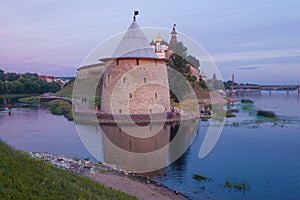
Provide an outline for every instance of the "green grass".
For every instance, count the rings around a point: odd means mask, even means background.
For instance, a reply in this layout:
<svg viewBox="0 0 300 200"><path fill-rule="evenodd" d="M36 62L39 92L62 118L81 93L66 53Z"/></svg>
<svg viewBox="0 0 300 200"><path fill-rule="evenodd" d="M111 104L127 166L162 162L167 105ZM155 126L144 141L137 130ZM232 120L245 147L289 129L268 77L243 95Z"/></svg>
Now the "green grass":
<svg viewBox="0 0 300 200"><path fill-rule="evenodd" d="M73 119L72 109L72 105L69 103L65 101L61 100L54 100L44 104L47 108L48 106L52 114L59 115L64 115L68 120L72 121Z"/></svg>
<svg viewBox="0 0 300 200"><path fill-rule="evenodd" d="M122 192L108 188L101 184L84 177L82 177L68 171L56 168L48 163L31 158L28 154L13 149L0 141L0 199L137 199Z"/></svg>
<svg viewBox="0 0 300 200"><path fill-rule="evenodd" d="M27 154L13 149L0 141L0 199L10 200L11 199L64 199L108 199L138 199L125 193L108 188L101 184L84 177L82 177L68 171L56 168L48 163L32 158Z"/></svg>
<svg viewBox="0 0 300 200"><path fill-rule="evenodd" d="M40 94L2 94L1 93L0 98L10 98L15 99L27 97L33 96L37 96Z"/></svg>
<svg viewBox="0 0 300 200"><path fill-rule="evenodd" d="M19 98L18 100L19 102L33 104L31 103L35 104L39 104L40 102L40 98L35 96L30 96L28 97Z"/></svg>
<svg viewBox="0 0 300 200"><path fill-rule="evenodd" d="M75 82L75 78L74 80L72 80L64 86L61 90L56 93L55 94L55 95L60 96L68 97L72 97L74 82Z"/></svg>

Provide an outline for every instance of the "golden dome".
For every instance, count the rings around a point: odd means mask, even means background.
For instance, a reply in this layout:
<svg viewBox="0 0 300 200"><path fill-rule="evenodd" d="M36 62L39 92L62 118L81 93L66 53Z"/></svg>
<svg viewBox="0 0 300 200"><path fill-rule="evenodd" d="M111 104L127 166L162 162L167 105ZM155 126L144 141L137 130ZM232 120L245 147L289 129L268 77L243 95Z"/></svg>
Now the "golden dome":
<svg viewBox="0 0 300 200"><path fill-rule="evenodd" d="M160 33L159 33L157 38L156 41L157 42L162 42L163 40L161 36L160 37Z"/></svg>

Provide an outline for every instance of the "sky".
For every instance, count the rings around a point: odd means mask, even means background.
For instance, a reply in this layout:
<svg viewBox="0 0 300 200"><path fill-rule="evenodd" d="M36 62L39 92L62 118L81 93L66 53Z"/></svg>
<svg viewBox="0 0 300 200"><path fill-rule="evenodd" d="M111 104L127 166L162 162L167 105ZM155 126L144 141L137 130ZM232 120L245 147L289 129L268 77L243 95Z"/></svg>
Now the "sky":
<svg viewBox="0 0 300 200"><path fill-rule="evenodd" d="M130 1L126 0L120 1L89 1L29 0L25 1L9 0L1 0L0 5L0 68L7 72L36 72L40 74L59 76L75 76L77 69L92 49L105 40L114 35L127 30L132 20L133 10L139 10L138 22L141 27L159 27L170 30L175 22L177 31L188 36L204 47L216 64L224 80L230 80L233 73L237 82L268 84L298 84L300 80L300 1L294 0L279 1L269 0L256 0L246 1L238 0L176 1L172 0Z"/></svg>

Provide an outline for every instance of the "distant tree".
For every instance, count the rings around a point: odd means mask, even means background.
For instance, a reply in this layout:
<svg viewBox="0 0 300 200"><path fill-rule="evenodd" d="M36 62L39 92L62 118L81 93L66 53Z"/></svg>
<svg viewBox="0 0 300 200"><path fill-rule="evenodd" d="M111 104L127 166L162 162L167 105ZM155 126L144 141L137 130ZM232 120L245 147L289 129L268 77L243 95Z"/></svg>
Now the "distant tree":
<svg viewBox="0 0 300 200"><path fill-rule="evenodd" d="M15 87L13 83L11 82L6 82L5 85L5 93L10 94L14 94L15 92Z"/></svg>
<svg viewBox="0 0 300 200"><path fill-rule="evenodd" d="M200 62L199 61L196 57L190 55L186 57L187 61L196 68L198 68L200 66Z"/></svg>
<svg viewBox="0 0 300 200"><path fill-rule="evenodd" d="M188 57L187 56L187 47L184 46L182 42L179 42L175 44L170 44L169 49L173 51L173 53L177 54L183 57L184 58Z"/></svg>
<svg viewBox="0 0 300 200"><path fill-rule="evenodd" d="M14 93L19 93L17 94L24 93L25 88L23 83L18 80L11 82L13 84L14 88Z"/></svg>
<svg viewBox="0 0 300 200"><path fill-rule="evenodd" d="M179 55L175 53L171 54L173 55L170 55L169 60L167 64L167 66L168 66L174 69L182 74L186 78L190 76L191 74L190 66L186 59Z"/></svg>
<svg viewBox="0 0 300 200"><path fill-rule="evenodd" d="M0 94L5 94L6 90L5 89L5 83L4 82L0 80Z"/></svg>
<svg viewBox="0 0 300 200"><path fill-rule="evenodd" d="M232 83L232 81L230 80L222 83L224 83L225 90L226 89L231 89ZM235 83L235 85L236 85L236 84Z"/></svg>
<svg viewBox="0 0 300 200"><path fill-rule="evenodd" d="M207 82L203 80L199 80L198 85L203 89L207 91L208 91L208 84L207 86L208 83Z"/></svg>
<svg viewBox="0 0 300 200"><path fill-rule="evenodd" d="M36 73L31 73L27 72L21 76L24 78L26 78L34 80L38 79L38 74Z"/></svg>
<svg viewBox="0 0 300 200"><path fill-rule="evenodd" d="M47 83L47 82L43 80L38 79L34 81L39 85L39 91L36 92L39 93L45 93L50 92L51 88L51 87L50 83Z"/></svg>
<svg viewBox="0 0 300 200"><path fill-rule="evenodd" d="M61 88L61 87L58 83L54 82L50 82L49 84L50 88L49 92L54 92L52 93L58 92Z"/></svg>
<svg viewBox="0 0 300 200"><path fill-rule="evenodd" d="M5 74L4 70L1 70L0 68L0 81L5 81Z"/></svg>
<svg viewBox="0 0 300 200"><path fill-rule="evenodd" d="M36 83L38 82L32 81L34 80L27 78L23 78L23 77L18 80L21 82L22 82L25 88L24 93L30 94L33 93L40 93L40 86Z"/></svg>
<svg viewBox="0 0 300 200"><path fill-rule="evenodd" d="M20 78L20 74L19 74L12 72L8 72L7 74L6 72L6 77L7 81L11 82L16 80Z"/></svg>

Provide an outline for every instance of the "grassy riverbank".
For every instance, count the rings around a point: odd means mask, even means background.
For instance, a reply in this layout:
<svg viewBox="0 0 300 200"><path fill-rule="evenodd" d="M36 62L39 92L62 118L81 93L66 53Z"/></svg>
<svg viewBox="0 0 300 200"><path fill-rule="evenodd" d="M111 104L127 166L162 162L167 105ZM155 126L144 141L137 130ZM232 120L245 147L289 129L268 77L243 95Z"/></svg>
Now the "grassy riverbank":
<svg viewBox="0 0 300 200"><path fill-rule="evenodd" d="M72 105L69 103L65 101L61 100L54 100L47 103L44 103L45 106L49 108L52 114L59 115L64 115L67 119L71 121L74 120L73 117L72 109Z"/></svg>
<svg viewBox="0 0 300 200"><path fill-rule="evenodd" d="M71 121L73 120L72 105L68 102L61 100L55 100L48 102L41 102L39 97L35 97L34 96L30 97L27 97L19 99L17 100L24 103L33 104L40 104L46 107L48 107L52 114L59 115L64 115L67 119Z"/></svg>
<svg viewBox="0 0 300 200"><path fill-rule="evenodd" d="M87 178L79 176L70 172L56 168L48 163L31 158L28 154L12 149L1 141L0 142L0 199L136 199L136 198L124 193L106 187Z"/></svg>

